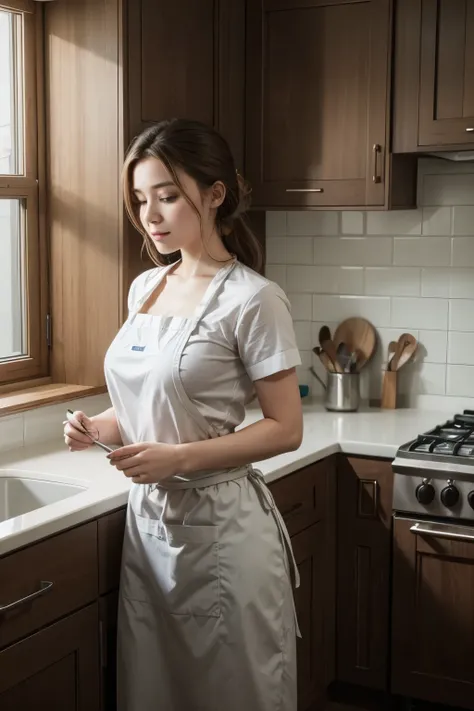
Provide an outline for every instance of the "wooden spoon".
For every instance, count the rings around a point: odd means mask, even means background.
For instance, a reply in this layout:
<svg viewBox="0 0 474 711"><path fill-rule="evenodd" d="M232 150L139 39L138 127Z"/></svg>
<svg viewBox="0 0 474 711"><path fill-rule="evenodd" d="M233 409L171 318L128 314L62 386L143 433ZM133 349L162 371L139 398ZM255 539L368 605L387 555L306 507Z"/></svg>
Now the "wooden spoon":
<svg viewBox="0 0 474 711"><path fill-rule="evenodd" d="M319 358L326 370L333 373L336 372L334 365L327 354L320 346L315 346L312 350Z"/></svg>
<svg viewBox="0 0 474 711"><path fill-rule="evenodd" d="M403 365L412 357L417 347L417 342L413 335L408 333L403 333L398 340L396 351L390 363L390 370L395 371L399 369L401 359L403 354ZM405 352L406 348L408 349L406 355Z"/></svg>
<svg viewBox="0 0 474 711"><path fill-rule="evenodd" d="M417 349L418 345L417 341L412 335L410 340L403 350L398 362L396 370L400 370L414 355Z"/></svg>
<svg viewBox="0 0 474 711"><path fill-rule="evenodd" d="M398 344L396 341L392 341L389 343L388 350L387 370L391 370L391 362L397 349Z"/></svg>
<svg viewBox="0 0 474 711"><path fill-rule="evenodd" d="M335 345L332 340L330 330L327 326L322 326L319 332L319 339L320 345L323 350L328 356L332 363L334 367L334 371L338 373L343 373L343 369L339 363L337 357L337 353Z"/></svg>
<svg viewBox="0 0 474 711"><path fill-rule="evenodd" d="M376 345L376 336L375 329L370 322L365 319L357 317L353 317L342 322L337 328L334 335L334 345L336 349L342 341L345 343L350 352L359 351L356 370L360 371L370 359L375 351Z"/></svg>

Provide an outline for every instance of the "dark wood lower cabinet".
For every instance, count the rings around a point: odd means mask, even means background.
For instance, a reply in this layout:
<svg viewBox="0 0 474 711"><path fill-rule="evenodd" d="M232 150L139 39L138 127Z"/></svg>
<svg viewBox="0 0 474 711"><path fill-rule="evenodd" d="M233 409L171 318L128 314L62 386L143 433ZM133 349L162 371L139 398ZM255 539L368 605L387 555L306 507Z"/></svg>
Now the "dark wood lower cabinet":
<svg viewBox="0 0 474 711"><path fill-rule="evenodd" d="M98 627L98 606L96 603L80 611L7 648L0 651L0 710L5 711L100 711L99 702L99 650Z"/></svg>
<svg viewBox="0 0 474 711"><path fill-rule="evenodd" d="M467 538L474 535L474 529L466 528L466 539L452 540L435 534L438 530L447 531L444 524L419 522L417 527L429 532L417 531L415 521L396 517L394 527L393 600L392 607L392 689L393 693L474 710L474 541Z"/></svg>
<svg viewBox="0 0 474 711"><path fill-rule="evenodd" d="M300 574L300 586L295 592L295 601L299 624L303 636L298 641L298 711L307 711L315 706L324 691L324 621L325 617L324 600L324 572L320 563L324 557L324 524L320 522L293 537L292 541L294 553Z"/></svg>
<svg viewBox="0 0 474 711"><path fill-rule="evenodd" d="M337 680L383 691L388 688L388 663L390 600L390 564L393 474L390 462L353 457L340 456L338 464L337 481L338 492L337 535Z"/></svg>
<svg viewBox="0 0 474 711"><path fill-rule="evenodd" d="M116 678L117 621L118 603L118 590L103 596L99 599L99 620L101 640L101 711L116 711Z"/></svg>

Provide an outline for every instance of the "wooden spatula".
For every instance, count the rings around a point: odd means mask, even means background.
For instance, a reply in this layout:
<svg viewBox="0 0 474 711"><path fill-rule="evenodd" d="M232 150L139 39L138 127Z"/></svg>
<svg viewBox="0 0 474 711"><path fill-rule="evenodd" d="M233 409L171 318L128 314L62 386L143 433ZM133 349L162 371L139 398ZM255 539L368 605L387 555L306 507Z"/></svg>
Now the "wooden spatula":
<svg viewBox="0 0 474 711"><path fill-rule="evenodd" d="M413 355L417 347L417 341L413 335L408 333L404 333L399 338L396 351L390 364L390 371L397 371L403 364L404 366Z"/></svg>

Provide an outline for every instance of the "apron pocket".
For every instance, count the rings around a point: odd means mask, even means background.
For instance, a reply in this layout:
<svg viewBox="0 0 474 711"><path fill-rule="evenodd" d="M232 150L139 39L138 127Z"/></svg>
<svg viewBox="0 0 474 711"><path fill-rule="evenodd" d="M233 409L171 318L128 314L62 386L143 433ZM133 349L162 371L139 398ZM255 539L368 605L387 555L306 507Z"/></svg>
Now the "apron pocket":
<svg viewBox="0 0 474 711"><path fill-rule="evenodd" d="M149 519L135 513L136 521L140 536L143 567L143 578L131 597L138 600L162 606L169 614L210 617L220 617L219 542L218 526L203 526L166 524L156 519Z"/></svg>

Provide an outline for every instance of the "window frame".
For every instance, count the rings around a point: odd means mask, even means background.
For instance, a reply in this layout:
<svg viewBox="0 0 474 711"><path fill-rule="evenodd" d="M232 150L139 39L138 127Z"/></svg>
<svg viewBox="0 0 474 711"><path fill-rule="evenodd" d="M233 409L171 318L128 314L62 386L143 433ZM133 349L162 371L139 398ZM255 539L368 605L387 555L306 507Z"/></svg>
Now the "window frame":
<svg viewBox="0 0 474 711"><path fill-rule="evenodd" d="M0 0L0 9L18 13L22 16L23 80L23 142L24 152L23 173L19 175L0 174L0 198L17 198L26 202L26 218L23 235L24 239L23 265L25 277L23 296L25 305L26 329L25 355L0 362L0 386L28 381L47 376L49 371L49 353L46 329L48 309L48 264L45 234L45 171L43 37L42 7L32 0Z"/></svg>

